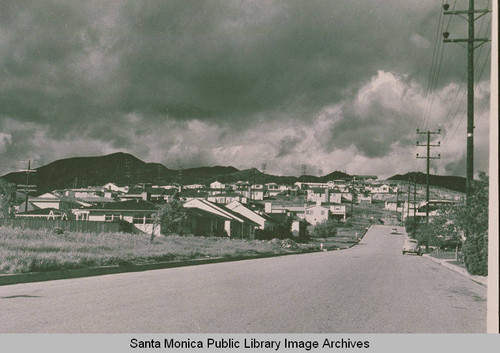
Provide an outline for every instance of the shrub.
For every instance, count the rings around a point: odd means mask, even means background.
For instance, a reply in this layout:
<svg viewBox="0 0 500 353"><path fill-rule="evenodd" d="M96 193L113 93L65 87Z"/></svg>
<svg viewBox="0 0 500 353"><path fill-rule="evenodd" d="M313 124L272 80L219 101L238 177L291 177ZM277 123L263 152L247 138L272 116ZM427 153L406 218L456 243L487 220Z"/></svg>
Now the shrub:
<svg viewBox="0 0 500 353"><path fill-rule="evenodd" d="M475 275L486 276L488 273L488 242L487 233L482 233L475 235L470 235L465 241L462 248L464 259L465 264L467 269L470 274Z"/></svg>
<svg viewBox="0 0 500 353"><path fill-rule="evenodd" d="M338 224L336 220L334 220L330 219L318 224L314 227L313 233L315 237L324 238L337 236L337 226Z"/></svg>

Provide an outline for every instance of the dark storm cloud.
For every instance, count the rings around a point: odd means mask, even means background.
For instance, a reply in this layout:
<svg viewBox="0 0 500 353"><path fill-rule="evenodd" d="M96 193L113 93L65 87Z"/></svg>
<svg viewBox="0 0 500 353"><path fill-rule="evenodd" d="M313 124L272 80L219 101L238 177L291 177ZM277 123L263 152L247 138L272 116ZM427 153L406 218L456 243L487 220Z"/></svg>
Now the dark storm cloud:
<svg viewBox="0 0 500 353"><path fill-rule="evenodd" d="M151 119L209 119L223 121L243 120L255 114L284 110L288 115L308 119L324 105L338 101L344 91L381 68L408 69L422 51L409 42L410 34L421 29L428 35L426 28L413 19L416 11L434 17L439 9L434 6L396 1L375 2L329 1L315 1L314 6L304 1L254 1L250 2L206 1L154 1L142 2L106 1L62 2L40 1L14 3L7 0L1 26L5 39L2 43L2 114L21 119L54 124L54 129L86 126L82 121L107 120L111 129L124 114L136 113ZM399 12L399 16L392 16L390 8Z"/></svg>
<svg viewBox="0 0 500 353"><path fill-rule="evenodd" d="M148 136L155 132L157 140L162 138L159 127L166 122L176 122L175 135L188 133L187 123L198 120L213 128L209 133L237 147L238 143L231 140L235 134L243 135L268 122L294 119L311 126L320 111L329 106L341 104L343 115L322 138L322 147L329 151L353 146L368 158L386 155L395 143L406 146L409 142L402 132L414 116L375 101L368 112L349 107L357 93L379 70L398 73L426 87L442 4L434 0L413 1L407 0L361 1L337 0L297 1L205 1L201 0L151 1L0 1L0 119L37 123L44 128L44 138L70 141L72 134L84 140L99 141L108 148L125 149L142 152L142 157L159 148ZM438 87L462 78L465 59L463 47L450 44L446 49L446 58L440 72ZM189 154L194 161L210 160L208 147L199 151L188 146L207 133L202 129L191 132L193 141L175 141L167 123L163 149L172 148L172 154ZM269 139L279 157L298 152L298 142L294 135L276 133ZM465 35L464 24L454 19L449 28L456 38ZM210 147L219 148L217 138L212 138Z"/></svg>
<svg viewBox="0 0 500 353"><path fill-rule="evenodd" d="M302 141L301 137L297 136L286 136L281 139L279 144L279 148L275 157L277 158L285 156L293 152L295 147Z"/></svg>

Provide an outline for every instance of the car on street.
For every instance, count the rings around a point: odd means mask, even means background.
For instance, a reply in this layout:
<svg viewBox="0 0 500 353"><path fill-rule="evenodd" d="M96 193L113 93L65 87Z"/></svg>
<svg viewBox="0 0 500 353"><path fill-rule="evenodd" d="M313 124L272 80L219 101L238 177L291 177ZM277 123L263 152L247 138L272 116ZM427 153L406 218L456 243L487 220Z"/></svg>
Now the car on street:
<svg viewBox="0 0 500 353"><path fill-rule="evenodd" d="M402 253L403 255L407 253L413 253L418 255L422 255L421 247L420 246L418 240L414 239L407 239L404 244L402 249Z"/></svg>
<svg viewBox="0 0 500 353"><path fill-rule="evenodd" d="M398 234L398 232L397 228L392 228L391 232L389 233L392 234Z"/></svg>

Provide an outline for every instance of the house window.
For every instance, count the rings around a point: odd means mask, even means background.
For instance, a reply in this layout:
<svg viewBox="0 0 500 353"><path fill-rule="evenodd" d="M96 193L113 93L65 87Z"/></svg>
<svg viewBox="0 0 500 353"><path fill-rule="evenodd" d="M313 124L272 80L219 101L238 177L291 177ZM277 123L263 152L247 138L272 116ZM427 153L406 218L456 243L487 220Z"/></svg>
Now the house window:
<svg viewBox="0 0 500 353"><path fill-rule="evenodd" d="M325 211L323 210L321 210L321 215L324 215L325 213Z"/></svg>

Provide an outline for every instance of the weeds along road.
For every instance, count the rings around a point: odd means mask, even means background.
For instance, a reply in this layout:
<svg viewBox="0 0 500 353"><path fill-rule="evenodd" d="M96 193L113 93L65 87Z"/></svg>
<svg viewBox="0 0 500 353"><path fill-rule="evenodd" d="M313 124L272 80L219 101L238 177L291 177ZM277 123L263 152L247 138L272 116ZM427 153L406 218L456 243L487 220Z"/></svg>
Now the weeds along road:
<svg viewBox="0 0 500 353"><path fill-rule="evenodd" d="M389 235L391 227L373 226L359 245L347 250L307 254L197 266L46 282L13 285L0 287L0 333L274 333L396 333L461 333L486 332L486 289L462 276L420 256L401 254L403 235Z"/></svg>

